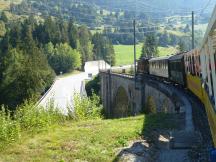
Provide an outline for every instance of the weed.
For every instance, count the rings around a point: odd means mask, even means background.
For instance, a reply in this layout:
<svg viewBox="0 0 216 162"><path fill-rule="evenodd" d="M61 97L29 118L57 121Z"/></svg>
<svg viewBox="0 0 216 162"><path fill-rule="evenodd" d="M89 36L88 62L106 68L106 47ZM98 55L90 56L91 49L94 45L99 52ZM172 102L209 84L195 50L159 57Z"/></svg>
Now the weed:
<svg viewBox="0 0 216 162"><path fill-rule="evenodd" d="M20 138L20 127L19 123L15 120L12 120L10 114L10 112L6 112L6 109L3 107L2 106L0 113L0 148L1 148L5 145L13 142Z"/></svg>
<svg viewBox="0 0 216 162"><path fill-rule="evenodd" d="M56 109L52 108L54 107L49 107L46 109L39 107L35 106L35 103L30 101L26 101L23 105L20 106L16 112L16 119L20 124L20 125L23 130L34 131L40 131L47 128L51 125L57 123L58 123L64 120L64 116Z"/></svg>
<svg viewBox="0 0 216 162"><path fill-rule="evenodd" d="M102 106L100 104L100 100L99 96L97 96L94 92L91 97L83 96L81 96L77 94L74 95L74 118L77 120L97 119L101 118L102 116Z"/></svg>

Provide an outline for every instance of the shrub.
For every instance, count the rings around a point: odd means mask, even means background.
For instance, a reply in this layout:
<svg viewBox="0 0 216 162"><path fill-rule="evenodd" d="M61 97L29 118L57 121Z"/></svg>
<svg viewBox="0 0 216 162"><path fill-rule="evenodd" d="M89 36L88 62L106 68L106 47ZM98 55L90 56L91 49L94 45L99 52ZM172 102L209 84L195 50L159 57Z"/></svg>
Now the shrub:
<svg viewBox="0 0 216 162"><path fill-rule="evenodd" d="M88 96L92 96L93 95L93 91L96 95L99 95L100 87L100 80L99 76L96 76L94 79L86 83L86 84L85 88Z"/></svg>
<svg viewBox="0 0 216 162"><path fill-rule="evenodd" d="M147 101L145 111L146 114L152 113L156 113L157 112L156 107L155 101L154 100L152 96L149 96L147 99Z"/></svg>
<svg viewBox="0 0 216 162"><path fill-rule="evenodd" d="M99 96L97 96L94 92L91 97L83 96L81 96L77 94L74 95L74 118L78 120L96 119L98 119L102 117L102 106L100 104L100 100Z"/></svg>
<svg viewBox="0 0 216 162"><path fill-rule="evenodd" d="M30 101L26 101L24 104L19 107L16 113L16 119L20 124L22 129L26 130L35 131L40 131L47 128L51 125L57 123L64 121L65 117L56 109L55 110L51 104L49 107L50 108L44 109L45 108L35 106L35 103Z"/></svg>
<svg viewBox="0 0 216 162"><path fill-rule="evenodd" d="M6 144L8 144L15 141L20 138L20 127L19 123L15 120L12 120L9 112L6 112L5 108L3 107L2 106L0 113L0 148L4 148L2 147Z"/></svg>

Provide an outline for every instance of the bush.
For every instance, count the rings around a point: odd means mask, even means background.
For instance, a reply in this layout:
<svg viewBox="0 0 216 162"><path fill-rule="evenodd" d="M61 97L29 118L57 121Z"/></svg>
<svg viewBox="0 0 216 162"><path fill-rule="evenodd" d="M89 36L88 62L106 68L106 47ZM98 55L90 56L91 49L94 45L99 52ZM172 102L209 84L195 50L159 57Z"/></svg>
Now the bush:
<svg viewBox="0 0 216 162"><path fill-rule="evenodd" d="M145 110L144 112L147 114L152 113L156 113L157 112L156 107L156 105L153 97L152 96L148 96Z"/></svg>
<svg viewBox="0 0 216 162"><path fill-rule="evenodd" d="M86 83L86 84L85 88L88 96L92 96L93 95L93 91L96 95L99 95L100 87L100 80L99 76L96 76L94 79Z"/></svg>
<svg viewBox="0 0 216 162"><path fill-rule="evenodd" d="M100 104L100 100L99 96L97 96L94 92L91 97L83 96L81 96L77 94L74 95L74 117L76 120L80 120L97 119L102 118L102 106Z"/></svg>
<svg viewBox="0 0 216 162"><path fill-rule="evenodd" d="M65 120L65 117L56 109L54 109L52 105L50 106L48 107L50 108L44 109L45 108L34 106L37 105L33 102L26 101L23 105L19 107L16 113L16 119L20 124L22 129L26 130L35 131L40 131L47 128L53 124L58 123L59 123Z"/></svg>
<svg viewBox="0 0 216 162"><path fill-rule="evenodd" d="M8 144L15 141L20 138L20 132L21 132L19 123L15 120L12 120L9 112L6 112L5 108L3 107L2 106L0 113L0 148L4 148L2 147L6 144Z"/></svg>

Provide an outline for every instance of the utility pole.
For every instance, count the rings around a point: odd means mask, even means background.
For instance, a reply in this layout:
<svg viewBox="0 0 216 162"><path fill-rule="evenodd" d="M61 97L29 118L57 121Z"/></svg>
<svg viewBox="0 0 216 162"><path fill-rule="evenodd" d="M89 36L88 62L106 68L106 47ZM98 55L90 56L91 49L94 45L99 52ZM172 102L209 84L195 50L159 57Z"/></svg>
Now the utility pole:
<svg viewBox="0 0 216 162"><path fill-rule="evenodd" d="M135 18L133 22L134 30L134 77L136 81L136 21Z"/></svg>
<svg viewBox="0 0 216 162"><path fill-rule="evenodd" d="M194 11L192 11L192 49L196 48L195 47L194 40Z"/></svg>

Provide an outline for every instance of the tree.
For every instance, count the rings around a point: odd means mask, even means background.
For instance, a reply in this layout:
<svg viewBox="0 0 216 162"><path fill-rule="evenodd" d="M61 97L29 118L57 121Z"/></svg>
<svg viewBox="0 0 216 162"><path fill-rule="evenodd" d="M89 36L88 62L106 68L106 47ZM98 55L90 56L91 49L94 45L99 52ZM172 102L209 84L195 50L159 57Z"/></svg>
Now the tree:
<svg viewBox="0 0 216 162"><path fill-rule="evenodd" d="M79 34L79 39L78 48L81 54L82 61L82 65L83 67L86 61L90 61L93 60L93 45L91 43L91 35L89 31L86 26L81 26L79 29L78 36Z"/></svg>
<svg viewBox="0 0 216 162"><path fill-rule="evenodd" d="M9 44L13 47L11 48L15 48L20 45L21 41L22 33L21 35L22 31L22 27L20 23L15 23L17 24L14 24L13 28L12 26L10 32L8 32L9 42Z"/></svg>
<svg viewBox="0 0 216 162"><path fill-rule="evenodd" d="M46 36L47 37L43 37L46 38L45 41L46 43L51 42L55 45L56 44L61 43L61 32L59 27L57 23L55 23L57 22L51 19L53 18L49 17L45 20L44 25L44 32Z"/></svg>
<svg viewBox="0 0 216 162"><path fill-rule="evenodd" d="M77 49L78 33L77 28L75 27L72 20L71 19L68 25L68 32L69 42L70 46L74 49Z"/></svg>
<svg viewBox="0 0 216 162"><path fill-rule="evenodd" d="M56 45L55 49L54 46L50 41L45 47L45 54L47 55L48 61L51 67L55 70L56 74L58 74L61 72L65 73L71 70L73 70L80 67L81 63L80 57L80 53L76 50L71 48L67 43L63 44L61 43Z"/></svg>
<svg viewBox="0 0 216 162"><path fill-rule="evenodd" d="M6 23L8 22L8 18L6 12L4 12L6 11L2 12L1 16L1 20Z"/></svg>
<svg viewBox="0 0 216 162"><path fill-rule="evenodd" d="M60 39L61 37L60 42L63 43L68 43L69 42L68 33L68 23L64 21L61 19L57 21L58 23L58 24L60 31L60 37L61 35Z"/></svg>
<svg viewBox="0 0 216 162"><path fill-rule="evenodd" d="M39 48L35 51L34 55L30 55L25 52L27 51L16 49L14 48L9 51L7 55L4 59L4 71L0 86L1 94L0 102L1 104L5 104L11 108L11 107L15 108L18 105L22 103L26 99L30 98L34 96L38 97L52 82L54 78L54 74L50 67L48 65L46 59Z"/></svg>
<svg viewBox="0 0 216 162"><path fill-rule="evenodd" d="M158 50L157 41L155 35L147 35L144 43L142 48L142 52L141 57L147 57L149 58L158 56Z"/></svg>
<svg viewBox="0 0 216 162"><path fill-rule="evenodd" d="M164 47L165 47L170 44L170 40L169 35L166 30L159 38L159 44Z"/></svg>
<svg viewBox="0 0 216 162"><path fill-rule="evenodd" d="M112 65L115 65L115 55L114 48L111 41L106 37L103 35L99 33L95 33L97 34L93 35L92 42L94 45L93 49L94 57L95 60L103 59L104 60Z"/></svg>
<svg viewBox="0 0 216 162"><path fill-rule="evenodd" d="M184 42L181 40L180 40L178 44L178 51L181 52L185 52L186 51L186 47Z"/></svg>
<svg viewBox="0 0 216 162"><path fill-rule="evenodd" d="M187 24L184 29L183 31L186 33L190 32L190 28L189 24Z"/></svg>
<svg viewBox="0 0 216 162"><path fill-rule="evenodd" d="M0 21L0 37L4 37L6 33L6 29L5 24L3 21Z"/></svg>

